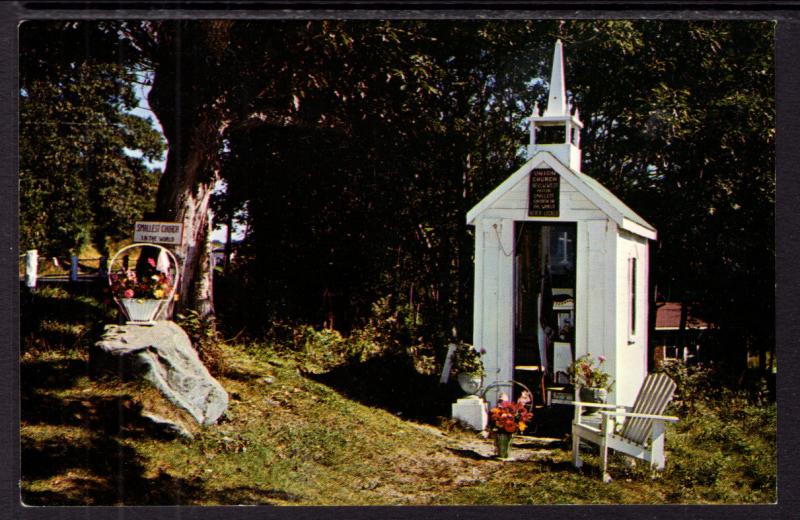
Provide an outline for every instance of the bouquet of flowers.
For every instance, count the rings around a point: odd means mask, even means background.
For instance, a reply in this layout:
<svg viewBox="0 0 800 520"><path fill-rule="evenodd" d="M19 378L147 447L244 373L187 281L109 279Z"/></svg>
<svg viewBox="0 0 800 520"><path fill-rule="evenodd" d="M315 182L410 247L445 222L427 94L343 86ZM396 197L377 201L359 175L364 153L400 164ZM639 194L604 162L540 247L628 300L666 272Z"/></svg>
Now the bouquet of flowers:
<svg viewBox="0 0 800 520"><path fill-rule="evenodd" d="M533 413L526 408L532 397L528 391L524 391L516 402L510 400L505 393L500 393L498 405L490 410L490 430L497 433L505 432L510 434L523 432L527 428L528 424L533 418Z"/></svg>
<svg viewBox="0 0 800 520"><path fill-rule="evenodd" d="M452 372L458 374L471 374L480 376L484 375L484 369L481 356L487 352L483 349L479 351L469 344L460 342L453 354L452 363Z"/></svg>
<svg viewBox="0 0 800 520"><path fill-rule="evenodd" d="M599 388L609 390L613 385L613 381L609 381L611 377L605 372L601 368L606 358L601 355L597 357L598 363L595 368L594 361L589 354L585 354L574 361L567 370L572 384L586 388Z"/></svg>
<svg viewBox="0 0 800 520"><path fill-rule="evenodd" d="M141 276L137 276L136 271L131 269L122 269L118 272L109 274L110 289L112 294L118 298L135 299L165 299L171 294L173 281L170 274L158 270L154 259L150 258Z"/></svg>

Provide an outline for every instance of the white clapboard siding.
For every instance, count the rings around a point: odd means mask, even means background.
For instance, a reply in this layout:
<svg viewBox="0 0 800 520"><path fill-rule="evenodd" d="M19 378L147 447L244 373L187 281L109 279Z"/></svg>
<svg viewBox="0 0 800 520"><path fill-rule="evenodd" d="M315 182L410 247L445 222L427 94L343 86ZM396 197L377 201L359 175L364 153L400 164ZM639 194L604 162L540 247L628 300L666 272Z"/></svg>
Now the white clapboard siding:
<svg viewBox="0 0 800 520"><path fill-rule="evenodd" d="M577 190L568 182L562 178L560 182L559 195L560 200L559 217L551 219L555 221L605 220L607 216L592 202ZM528 216L529 181L527 176L518 181L514 186L495 201L485 214L500 218L511 218L515 220L533 220L535 219ZM542 217L537 217L535 220L542 221Z"/></svg>
<svg viewBox="0 0 800 520"><path fill-rule="evenodd" d="M467 223L476 225L473 344L485 350L486 384L513 379L514 315L514 241L517 222L559 223L564 222L576 223L576 258L575 355L606 356L605 368L615 383L609 398L611 403L627 405L632 402L646 372L648 239L655 238L655 230L595 180L567 167L549 153L541 152L512 174L467 213ZM529 177L534 168L549 168L559 174L559 217L528 217ZM640 259L637 269L637 336L629 343L625 321L629 314L628 281L623 264L632 253ZM487 395L490 402L497 396Z"/></svg>

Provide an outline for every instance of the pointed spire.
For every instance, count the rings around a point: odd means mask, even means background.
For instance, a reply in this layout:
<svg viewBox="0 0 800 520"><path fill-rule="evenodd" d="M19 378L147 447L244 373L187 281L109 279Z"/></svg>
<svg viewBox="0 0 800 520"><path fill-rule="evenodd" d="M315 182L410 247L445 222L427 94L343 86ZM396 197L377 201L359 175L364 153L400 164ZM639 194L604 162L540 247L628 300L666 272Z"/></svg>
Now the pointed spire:
<svg viewBox="0 0 800 520"><path fill-rule="evenodd" d="M549 152L564 164L576 171L580 171L581 154L580 145L580 129L584 127L580 120L579 111L574 102L567 100L566 92L562 42L558 39L555 44L551 76L547 101L544 113L540 116L538 106L534 105L533 113L529 119L530 129L530 137L527 151L529 159L542 150ZM563 127L563 134L543 135L546 141L538 142L536 129ZM556 139L556 135L564 136Z"/></svg>
<svg viewBox="0 0 800 520"><path fill-rule="evenodd" d="M544 117L561 116L568 115L567 110L565 88L564 74L562 52L562 44L561 40L557 40L555 45L547 106L544 113Z"/></svg>

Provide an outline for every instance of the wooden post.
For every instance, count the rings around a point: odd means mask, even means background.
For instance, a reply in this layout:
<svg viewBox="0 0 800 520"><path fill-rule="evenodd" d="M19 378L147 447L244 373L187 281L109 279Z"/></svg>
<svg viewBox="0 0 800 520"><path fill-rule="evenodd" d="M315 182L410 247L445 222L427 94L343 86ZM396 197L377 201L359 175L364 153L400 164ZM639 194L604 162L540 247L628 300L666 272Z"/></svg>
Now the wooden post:
<svg viewBox="0 0 800 520"><path fill-rule="evenodd" d="M440 384L444 384L448 382L451 369L452 365L453 355L458 345L452 343L448 345L448 351L445 360L441 376L440 377Z"/></svg>
<svg viewBox="0 0 800 520"><path fill-rule="evenodd" d="M27 287L33 289L36 287L38 271L38 251L35 249L26 251L26 258L25 279Z"/></svg>
<svg viewBox="0 0 800 520"><path fill-rule="evenodd" d="M99 261L99 276L101 279L105 278L108 274L108 257L104 256L102 256Z"/></svg>
<svg viewBox="0 0 800 520"><path fill-rule="evenodd" d="M69 278L71 282L76 282L78 278L78 259L77 255L72 255L71 257L70 274L70 278Z"/></svg>

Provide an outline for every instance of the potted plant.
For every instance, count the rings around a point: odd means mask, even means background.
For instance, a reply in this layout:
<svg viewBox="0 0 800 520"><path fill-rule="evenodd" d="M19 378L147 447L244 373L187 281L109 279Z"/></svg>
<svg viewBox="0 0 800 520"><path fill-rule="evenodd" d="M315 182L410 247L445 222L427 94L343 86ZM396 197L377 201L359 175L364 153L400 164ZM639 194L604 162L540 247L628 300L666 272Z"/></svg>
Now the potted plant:
<svg viewBox="0 0 800 520"><path fill-rule="evenodd" d="M568 372L571 383L575 385L578 390L578 397L581 402L600 403L605 403L607 398L608 392L613 387L613 382L608 374L601 368L606 359L603 355L597 356L597 364L595 367L595 361L589 354L585 354L574 361L568 368ZM596 413L596 409L587 409L585 413Z"/></svg>
<svg viewBox="0 0 800 520"><path fill-rule="evenodd" d="M146 245L159 248L167 253L172 265L160 268L155 259L149 258L139 270L121 268L115 271L110 269L108 274L109 290L112 296L119 305L131 323L151 323L163 306L167 302L175 295L175 278L177 271L177 262L169 251L160 246L148 244L135 244L119 251L115 258L123 251L131 247ZM110 268L114 267L111 261Z"/></svg>
<svg viewBox="0 0 800 520"><path fill-rule="evenodd" d="M533 417L532 411L528 408L533 398L526 389L520 396L516 402L510 400L505 393L500 393L497 406L490 410L490 429L494 438L497 456L501 460L509 460L509 448L513 434L524 432Z"/></svg>
<svg viewBox="0 0 800 520"><path fill-rule="evenodd" d="M470 395L476 394L482 386L485 373L481 357L486 351L482 348L479 352L471 345L460 341L456 346L452 359L451 371L456 374L458 382L464 392Z"/></svg>

